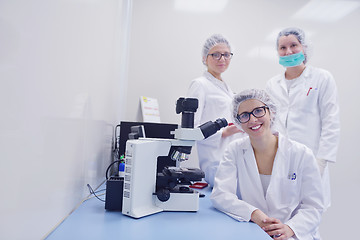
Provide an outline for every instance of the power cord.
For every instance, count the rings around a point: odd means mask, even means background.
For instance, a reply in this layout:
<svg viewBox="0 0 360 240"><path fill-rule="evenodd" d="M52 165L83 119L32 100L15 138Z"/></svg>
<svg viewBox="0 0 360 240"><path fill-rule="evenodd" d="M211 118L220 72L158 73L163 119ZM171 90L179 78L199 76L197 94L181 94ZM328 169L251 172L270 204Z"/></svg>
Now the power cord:
<svg viewBox="0 0 360 240"><path fill-rule="evenodd" d="M124 160L117 160L113 162L112 162L108 167L106 171L106 175L105 173L106 177L106 179L109 180L109 178L108 173L111 168L115 163L119 163L119 164Z"/></svg>
<svg viewBox="0 0 360 240"><path fill-rule="evenodd" d="M87 186L90 192L90 194L92 194L99 200L104 202L106 201L98 197L96 193L99 192L99 191L96 192L94 191L90 185L91 184L87 184ZM100 190L100 191L104 191L105 190Z"/></svg>
<svg viewBox="0 0 360 240"><path fill-rule="evenodd" d="M105 175L106 175L106 179L107 181L109 180L109 176L108 175L109 171L114 164L119 163L119 164L124 161L121 157L122 160L117 160L113 162L107 167ZM87 186L89 190L90 194L94 195L95 197L101 201L105 202L106 201L102 199L97 196L95 191L94 191L90 185L91 184L87 184ZM101 191L103 191L102 189Z"/></svg>
<svg viewBox="0 0 360 240"><path fill-rule="evenodd" d="M111 168L114 164L124 162L124 156L119 154L119 150L118 146L119 142L118 138L119 138L117 133L119 128L120 128L120 125L117 125L115 128L114 138L114 142L112 151L114 152L114 156L113 157L115 161L112 162L107 168L105 174L107 182L110 178L108 175ZM106 201L98 197L97 193L101 191L106 191L105 189L101 190L95 192L91 186L89 185L91 184L87 184L87 186L91 195L93 195L99 200L103 202L107 202ZM104 193L105 194L100 194L102 195L106 194ZM118 159L120 160L117 160Z"/></svg>

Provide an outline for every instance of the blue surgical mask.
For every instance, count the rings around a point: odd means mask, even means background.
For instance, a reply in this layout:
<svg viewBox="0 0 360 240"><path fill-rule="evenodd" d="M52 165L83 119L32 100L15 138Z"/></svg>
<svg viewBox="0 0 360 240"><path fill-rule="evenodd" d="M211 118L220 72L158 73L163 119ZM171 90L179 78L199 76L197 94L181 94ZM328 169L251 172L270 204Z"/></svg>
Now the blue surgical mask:
<svg viewBox="0 0 360 240"><path fill-rule="evenodd" d="M285 67L293 67L301 65L305 59L303 52L300 52L298 53L286 56L280 56L279 59L279 63Z"/></svg>

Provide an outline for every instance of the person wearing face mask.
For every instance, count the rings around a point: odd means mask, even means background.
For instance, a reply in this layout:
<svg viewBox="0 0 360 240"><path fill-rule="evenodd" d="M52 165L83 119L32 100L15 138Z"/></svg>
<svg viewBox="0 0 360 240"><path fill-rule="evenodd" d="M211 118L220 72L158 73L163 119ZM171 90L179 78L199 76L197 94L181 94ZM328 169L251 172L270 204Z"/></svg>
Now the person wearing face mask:
<svg viewBox="0 0 360 240"><path fill-rule="evenodd" d="M206 122L215 120L219 118L231 119L231 112L230 108L232 99L234 94L230 87L224 80L222 76L229 66L233 54L229 42L221 34L214 34L205 41L202 52L202 62L208 68L201 77L192 80L187 93L187 97L193 98L197 98L199 105L194 118L194 126L198 126ZM240 131L235 125L230 125L220 130L212 136L204 140L196 142L200 168L204 171L206 182L213 186L214 176L216 172L218 164L222 156L225 145Z"/></svg>
<svg viewBox="0 0 360 240"><path fill-rule="evenodd" d="M234 124L244 131L248 136L233 141L229 144L219 165L215 178L215 184L210 198L214 207L238 221L252 221L261 227L268 235L277 240L296 239L320 239L318 228L324 208L324 199L320 173L313 152L303 144L291 140L277 131L277 107L274 102L264 90L250 89L235 95L232 103Z"/></svg>
<svg viewBox="0 0 360 240"><path fill-rule="evenodd" d="M339 108L336 83L331 73L325 70L308 65L308 44L306 40L304 31L298 28L286 28L278 34L276 45L279 57L279 63L284 66L285 72L270 79L267 83L266 90L272 96L276 102L278 107L278 117L284 132L289 138L304 144L314 152L322 177L322 182L324 186L325 196L325 206L329 207L331 203L328 163L335 163L339 140L340 129L339 112Z"/></svg>

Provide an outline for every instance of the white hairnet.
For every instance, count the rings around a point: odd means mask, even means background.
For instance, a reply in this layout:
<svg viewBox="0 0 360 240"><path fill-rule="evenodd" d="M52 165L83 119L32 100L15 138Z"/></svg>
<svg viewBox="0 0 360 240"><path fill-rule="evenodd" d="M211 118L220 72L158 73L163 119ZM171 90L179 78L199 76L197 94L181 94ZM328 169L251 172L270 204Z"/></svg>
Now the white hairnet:
<svg viewBox="0 0 360 240"><path fill-rule="evenodd" d="M255 89L249 89L243 91L239 93L234 96L232 105L233 109L233 121L236 126L240 129L242 129L240 121L237 118L238 110L241 103L247 100L251 99L255 99L260 101L266 105L269 109L271 122L271 128L273 129L276 117L276 106L272 99L271 98L267 93L265 90Z"/></svg>
<svg viewBox="0 0 360 240"><path fill-rule="evenodd" d="M206 63L206 59L211 48L212 48L217 45L222 43L227 45L230 51L231 51L231 47L229 43L222 35L218 34L215 34L211 36L205 41L202 52L202 59L204 66Z"/></svg>
<svg viewBox="0 0 360 240"><path fill-rule="evenodd" d="M276 43L277 50L278 48L280 36L281 37L283 36L294 35L303 47L304 54L305 58L304 63L305 65L308 59L308 54L309 44L306 38L305 37L305 33L302 29L294 27L290 27L292 28L287 28L279 32Z"/></svg>

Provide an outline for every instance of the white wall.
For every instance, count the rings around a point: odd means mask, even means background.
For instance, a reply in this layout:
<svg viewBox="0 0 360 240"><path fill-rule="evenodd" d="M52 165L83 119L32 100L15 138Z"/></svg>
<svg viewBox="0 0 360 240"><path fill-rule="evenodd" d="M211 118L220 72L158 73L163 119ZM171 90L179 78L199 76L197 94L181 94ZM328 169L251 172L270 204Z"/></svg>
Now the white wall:
<svg viewBox="0 0 360 240"><path fill-rule="evenodd" d="M341 117L341 142L338 155L338 162L331 166L332 196L332 206L324 216L321 227L321 232L324 239L354 239L357 235L357 218L360 213L358 202L360 195L359 187L360 177L358 173L360 156L357 138L360 132L357 121L360 116L356 101L360 85L359 75L360 31L358 25L360 21L360 12L359 1L328 1L315 12L314 6L304 12L314 14L306 19L299 10L311 1L265 0L242 1L230 0L221 12L188 12L175 10L175 1L163 0L135 0L133 9L129 72L128 102L126 116L127 120L136 120L138 107L139 96L156 97L159 101L162 122L179 123L181 117L175 114L175 102L178 97L185 95L191 79L200 76L204 70L200 57L202 45L205 39L213 33L222 33L232 42L234 55L231 65L224 77L235 92L248 88L262 88L268 79L283 70L277 62L275 47L276 31L289 26L298 26L306 31L313 43L314 49L309 64L327 69L333 74L337 82L340 97ZM356 8L347 15L336 17L340 13L346 13L348 6Z"/></svg>
<svg viewBox="0 0 360 240"><path fill-rule="evenodd" d="M114 127L124 115L124 101L121 97L126 98L126 73L121 66L126 66L126 52L123 48L126 35L124 27L123 0L52 0L0 0L0 107L1 111L0 128L0 178L1 188L0 211L0 239L40 239L73 210L88 193L87 183L96 188L104 179L106 168L110 162L111 148Z"/></svg>

